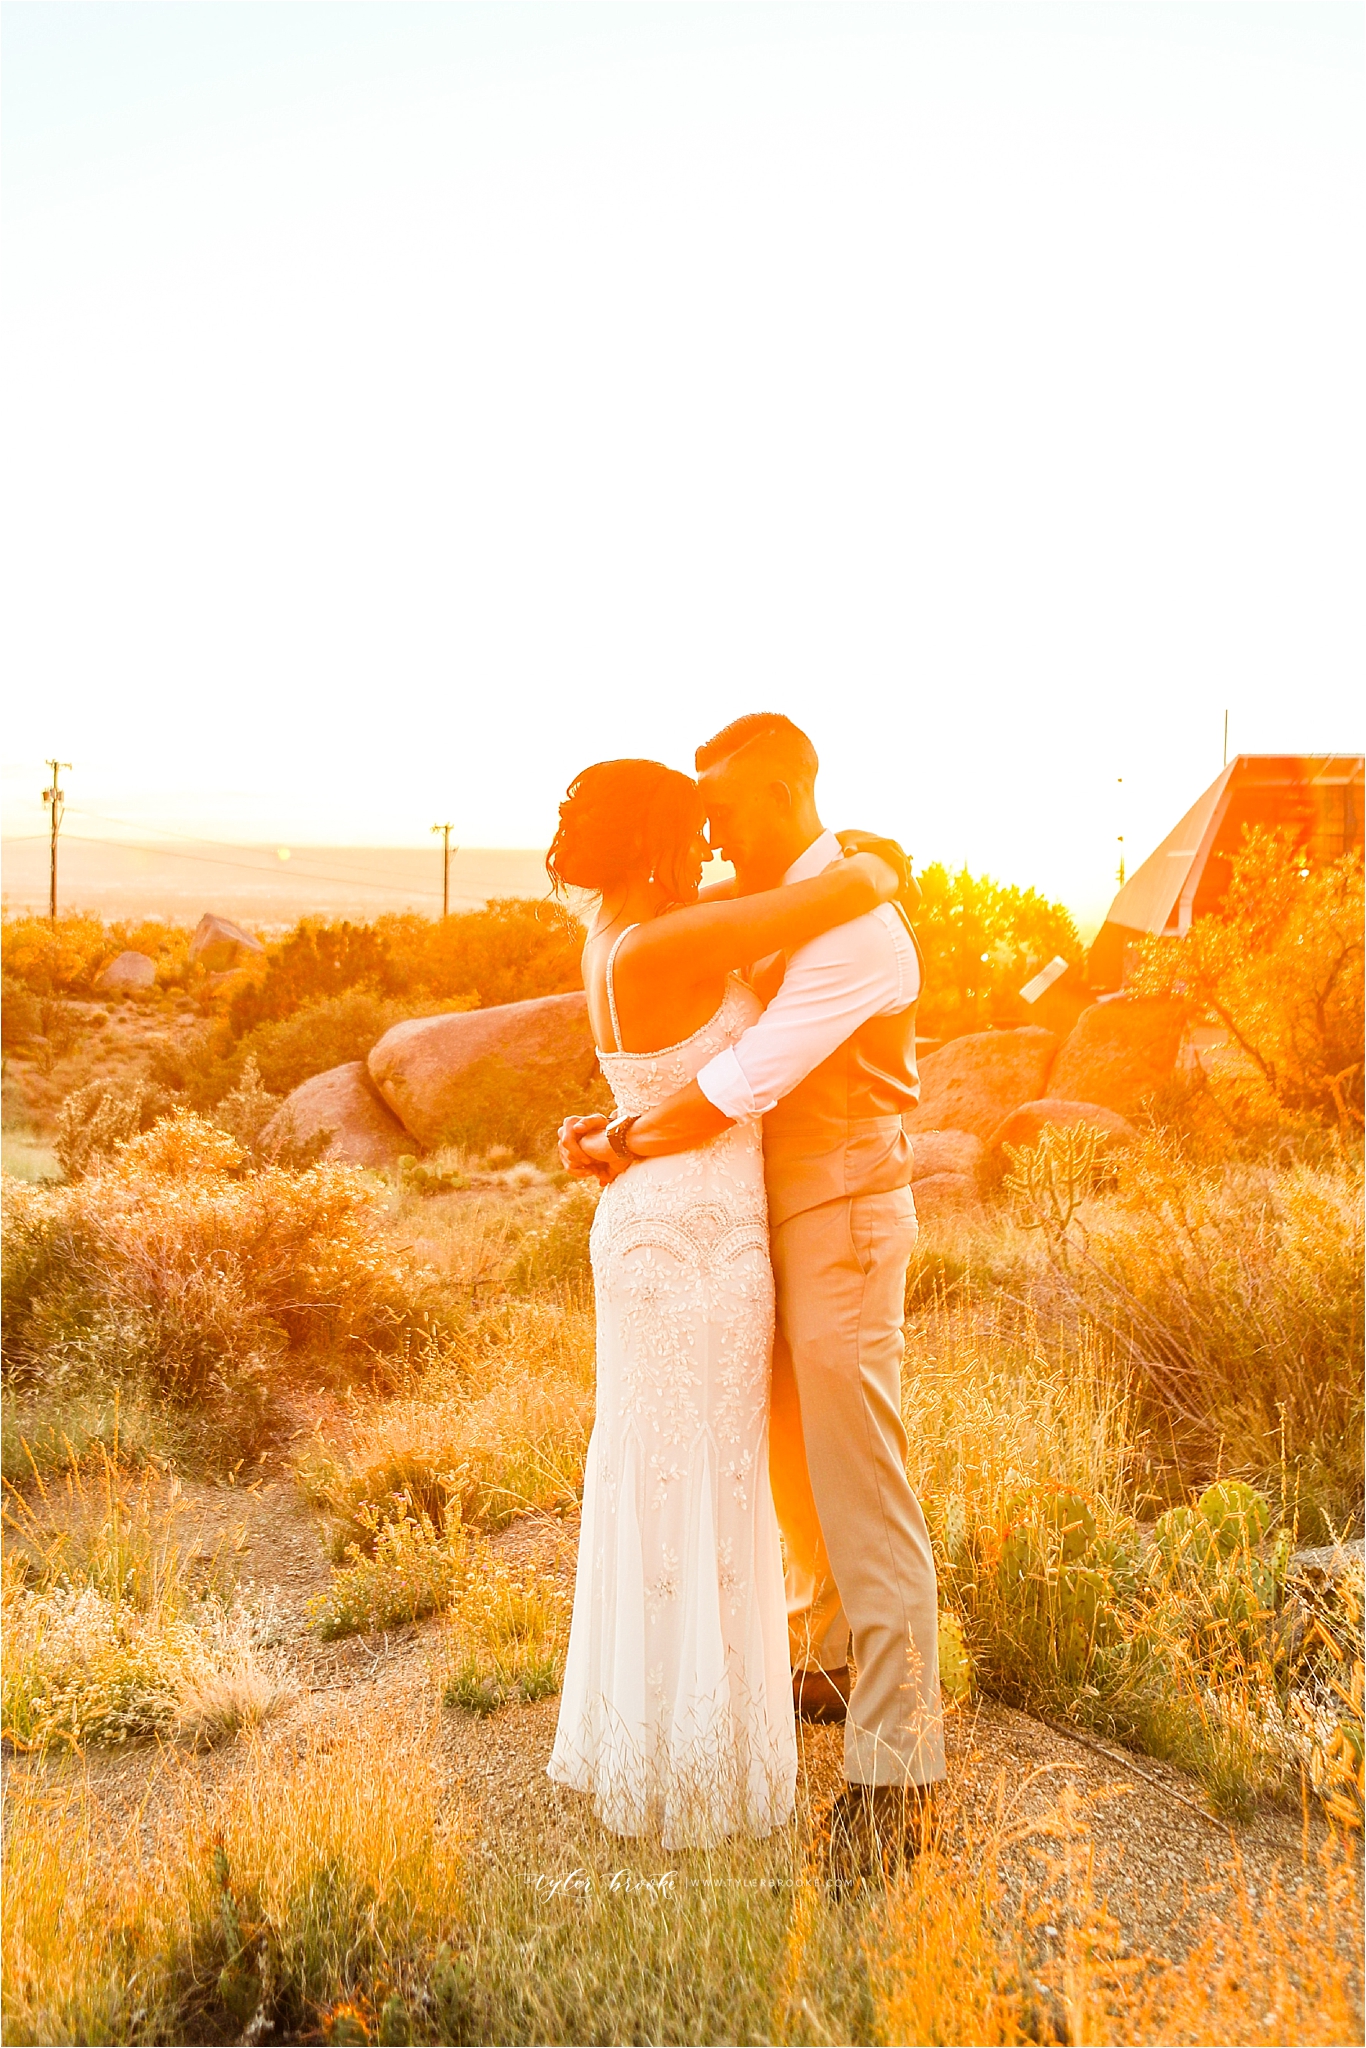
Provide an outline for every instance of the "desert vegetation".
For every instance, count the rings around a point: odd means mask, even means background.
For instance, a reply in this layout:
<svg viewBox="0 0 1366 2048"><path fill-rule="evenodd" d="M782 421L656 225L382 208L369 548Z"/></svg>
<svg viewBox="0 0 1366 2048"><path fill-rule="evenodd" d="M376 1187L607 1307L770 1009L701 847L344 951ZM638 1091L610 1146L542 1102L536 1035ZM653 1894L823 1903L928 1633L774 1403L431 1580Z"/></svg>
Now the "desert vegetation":
<svg viewBox="0 0 1366 2048"><path fill-rule="evenodd" d="M5 1742L10 1753L4 1938L6 2035L14 2040L1343 2041L1358 2038L1362 1695L1362 1460L1360 1083L1342 1052L1360 1008L1349 867L1307 879L1258 841L1245 869L1275 883L1234 893L1224 925L1260 918L1257 972L1226 935L1199 933L1184 988L1155 946L1144 985L1230 1027L1224 1053L1154 1096L1123 1143L1087 1126L1048 1127L983 1168L979 1200L927 1211L907 1291L905 1424L938 1558L953 1767L944 1842L852 1903L826 1894L817 1871L822 1805L839 1774L838 1729L806 1733L799 1823L779 1838L679 1858L611 1838L543 1776L567 1636L578 1503L593 1409L592 1188L567 1182L544 1151L473 1124L465 1144L378 1172L262 1155L252 1133L311 1058L335 1066L404 1009L558 990L567 938L502 905L490 921L517 935L501 985L450 935L405 948L403 919L344 937L297 931L215 991L170 974L48 1065L21 1049L6 1076L46 1170L5 1184ZM93 1008L93 978L117 936L80 927L52 942L6 930L6 971L29 1000ZM1195 1833L1166 1892L1115 1815L1126 1799ZM1037 945L1067 953L1067 931L1048 925Z"/></svg>

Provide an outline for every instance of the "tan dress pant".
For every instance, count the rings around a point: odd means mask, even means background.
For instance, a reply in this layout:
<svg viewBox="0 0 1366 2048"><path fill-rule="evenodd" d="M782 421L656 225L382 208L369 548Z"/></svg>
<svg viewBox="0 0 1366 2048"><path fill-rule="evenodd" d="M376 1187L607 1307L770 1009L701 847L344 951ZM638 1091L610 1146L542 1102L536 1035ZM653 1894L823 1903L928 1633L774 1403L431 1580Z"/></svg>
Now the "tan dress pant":
<svg viewBox="0 0 1366 2048"><path fill-rule="evenodd" d="M850 1783L927 1784L945 1775L937 1654L937 1587L925 1518L906 1477L907 1442L900 1407L905 1279L918 1228L911 1190L902 1188L830 1201L787 1218L771 1234L777 1289L777 1324L771 1393L770 1471L786 1554L790 1646L794 1668L838 1669L848 1661L851 1632L857 1676L845 1725L845 1767Z"/></svg>

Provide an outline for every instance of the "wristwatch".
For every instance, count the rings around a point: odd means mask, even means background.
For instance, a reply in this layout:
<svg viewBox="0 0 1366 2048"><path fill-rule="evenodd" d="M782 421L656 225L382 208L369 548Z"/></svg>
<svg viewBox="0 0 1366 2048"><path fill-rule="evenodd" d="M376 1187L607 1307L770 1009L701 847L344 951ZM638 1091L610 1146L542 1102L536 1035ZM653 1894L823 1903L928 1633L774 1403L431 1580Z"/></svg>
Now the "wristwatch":
<svg viewBox="0 0 1366 2048"><path fill-rule="evenodd" d="M630 1162L636 1157L628 1148L627 1139L632 1128L639 1118L639 1113L623 1115L608 1123L605 1128L605 1135L611 1149L624 1161Z"/></svg>

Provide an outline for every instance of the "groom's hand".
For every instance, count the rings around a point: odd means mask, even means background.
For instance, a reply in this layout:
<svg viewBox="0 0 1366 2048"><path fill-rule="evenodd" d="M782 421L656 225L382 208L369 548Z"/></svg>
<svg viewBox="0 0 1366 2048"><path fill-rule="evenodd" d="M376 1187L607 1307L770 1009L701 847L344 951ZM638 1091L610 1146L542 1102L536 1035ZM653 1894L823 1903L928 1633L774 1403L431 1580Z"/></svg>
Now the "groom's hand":
<svg viewBox="0 0 1366 2048"><path fill-rule="evenodd" d="M596 1177L602 1185L611 1177L606 1168L583 1153L580 1141L582 1137L605 1129L607 1118L599 1112L584 1116L572 1116L565 1119L559 1128L558 1145L559 1156L565 1169L573 1175Z"/></svg>

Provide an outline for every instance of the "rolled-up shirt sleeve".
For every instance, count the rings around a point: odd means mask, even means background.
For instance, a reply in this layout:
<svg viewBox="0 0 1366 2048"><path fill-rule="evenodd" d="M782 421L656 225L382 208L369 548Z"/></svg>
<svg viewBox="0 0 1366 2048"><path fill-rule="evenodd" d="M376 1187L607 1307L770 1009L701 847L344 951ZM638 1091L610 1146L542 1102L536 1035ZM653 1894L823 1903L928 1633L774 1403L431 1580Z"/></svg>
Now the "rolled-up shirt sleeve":
<svg viewBox="0 0 1366 2048"><path fill-rule="evenodd" d="M794 952L779 992L758 1021L700 1070L695 1080L702 1093L725 1115L736 1121L768 1112L870 1017L904 1008L918 995L918 972L913 947L892 913L875 911L819 936Z"/></svg>

